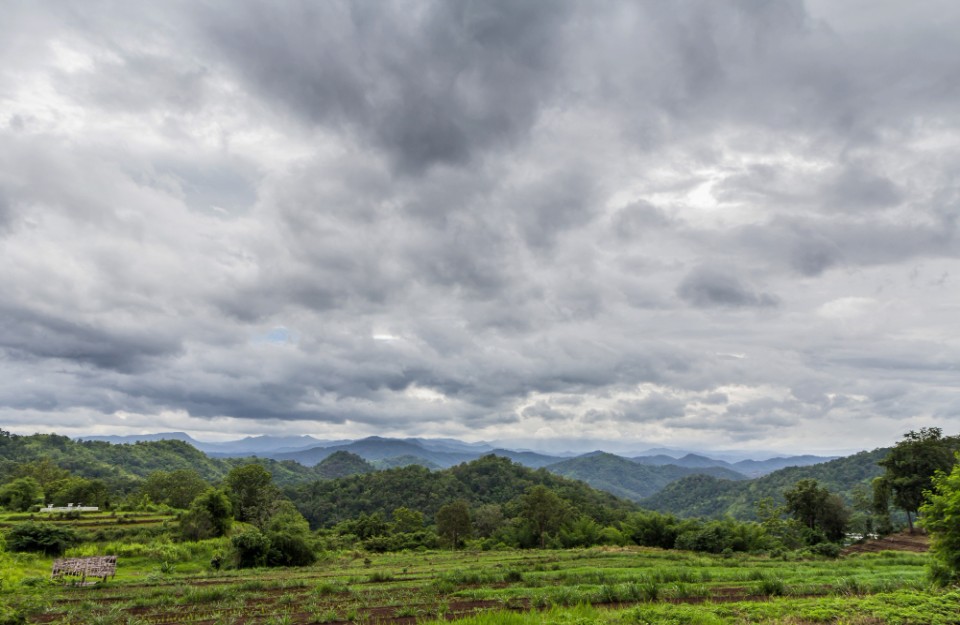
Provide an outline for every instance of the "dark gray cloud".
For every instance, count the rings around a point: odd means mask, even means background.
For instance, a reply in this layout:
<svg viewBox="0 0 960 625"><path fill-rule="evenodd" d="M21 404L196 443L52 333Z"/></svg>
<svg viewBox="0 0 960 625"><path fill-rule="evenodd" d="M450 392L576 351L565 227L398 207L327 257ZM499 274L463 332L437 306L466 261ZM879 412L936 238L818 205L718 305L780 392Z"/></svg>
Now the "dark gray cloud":
<svg viewBox="0 0 960 625"><path fill-rule="evenodd" d="M951 364L957 361L958 184L960 12L952 3L874 3L868 10L819 0L778 2L385 2L82 4L66 2L9 6L0 40L0 366L0 406L0 419L20 431L39 427L62 431L179 429L205 435L298 432L333 438L371 434L436 435L505 440L597 439L597 431L615 432L621 443L797 449L884 444L920 425L960 428Z"/></svg>
<svg viewBox="0 0 960 625"><path fill-rule="evenodd" d="M416 174L435 164L465 165L471 163L477 152L516 140L535 121L541 102L550 97L553 78L567 52L557 35L569 12L567 3L522 2L417 3L391 2L375 6L348 2L295 2L280 8L249 2L235 4L226 15L220 8L203 13L203 24L220 56L263 96L283 104L311 123L343 126L386 150L399 170Z"/></svg>
<svg viewBox="0 0 960 625"><path fill-rule="evenodd" d="M734 308L749 307L776 307L779 303L779 298L774 295L756 291L743 284L741 280L730 272L708 267L698 267L689 273L678 286L677 293L681 298L694 306L703 308L718 307L730 307Z"/></svg>

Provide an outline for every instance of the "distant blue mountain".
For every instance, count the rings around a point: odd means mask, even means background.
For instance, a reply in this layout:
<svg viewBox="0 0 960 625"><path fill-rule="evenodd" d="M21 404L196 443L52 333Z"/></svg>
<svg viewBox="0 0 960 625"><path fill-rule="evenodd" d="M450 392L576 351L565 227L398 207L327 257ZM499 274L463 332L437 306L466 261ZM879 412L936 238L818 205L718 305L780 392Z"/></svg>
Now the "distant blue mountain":
<svg viewBox="0 0 960 625"><path fill-rule="evenodd" d="M342 440L328 441L309 436L253 436L231 441L219 442L198 441L183 431L152 434L115 436L83 436L81 440L96 440L118 444L162 440L181 440L214 457L243 457L253 455L281 460L293 460L312 467L338 451L353 453L378 467L401 466L414 463L433 468L446 468L490 454L506 457L522 465L533 468L550 467L570 456L564 454L552 455L524 449L495 448L484 442L473 443L447 438L413 438L397 439L374 436L358 440ZM810 455L732 462L669 448L657 448L629 459L635 464L651 466L671 465L687 469L723 469L750 477L758 477L789 466L807 466L828 461L834 458ZM596 451L573 456L577 458L612 454ZM608 457L607 464L613 466ZM722 473L712 472L719 477Z"/></svg>

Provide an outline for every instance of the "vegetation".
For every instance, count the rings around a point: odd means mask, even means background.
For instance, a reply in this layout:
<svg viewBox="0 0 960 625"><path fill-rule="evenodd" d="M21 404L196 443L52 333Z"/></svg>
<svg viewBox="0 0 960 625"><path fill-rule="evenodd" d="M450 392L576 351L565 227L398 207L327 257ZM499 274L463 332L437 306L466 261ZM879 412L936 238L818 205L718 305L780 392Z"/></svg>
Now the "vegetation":
<svg viewBox="0 0 960 625"><path fill-rule="evenodd" d="M28 521L13 526L6 534L6 546L10 551L19 552L36 552L52 556L61 555L67 548L76 544L79 540L77 533L71 527Z"/></svg>
<svg viewBox="0 0 960 625"><path fill-rule="evenodd" d="M729 468L717 467L687 468L671 464L661 465L652 465L642 464L608 453L595 453L570 459L546 467L550 472L569 478L583 481L594 487L627 499L637 501L650 496L661 490L669 484L689 475L708 475L718 479L733 480L745 480L745 476Z"/></svg>
<svg viewBox="0 0 960 625"><path fill-rule="evenodd" d="M932 570L932 576L935 581L943 585L957 582L960 578L960 469L960 454L958 454L954 465L949 473L940 472L934 476L932 492L927 492L927 499L919 508L922 515L921 524L933 536L931 549L936 559L936 563Z"/></svg>
<svg viewBox="0 0 960 625"><path fill-rule="evenodd" d="M802 479L813 479L833 493L837 494L848 506L856 503L858 491L871 488L873 480L881 475L882 469L878 464L890 451L889 447L861 453L819 464L801 467L789 467L752 480L734 481L719 479L705 475L693 475L673 482L654 495L639 502L642 507L685 517L730 517L742 520L757 520L757 503L769 499L779 506L785 503L783 494ZM865 524L870 519L862 519Z"/></svg>
<svg viewBox="0 0 960 625"><path fill-rule="evenodd" d="M437 512L437 532L452 548L457 549L462 545L464 538L469 537L472 531L472 525L470 517L469 504L463 499L458 500L443 506ZM395 511L394 516L398 516Z"/></svg>
<svg viewBox="0 0 960 625"><path fill-rule="evenodd" d="M188 468L153 469L127 481L73 472L75 464L17 454L22 445L11 436L0 436L0 447L12 446L19 461L2 460L6 477L0 488L7 513L0 513L0 623L146 623L189 622L222 623L425 622L456 617L476 622L527 623L535 607L537 623L786 623L791 622L956 623L960 600L955 590L927 588L927 565L941 584L955 583L960 562L960 467L937 475L919 509L922 524L933 534L933 554L889 554L838 557L851 514L829 485L847 478L794 480L770 497L756 501L749 520L694 518L649 510L542 469L533 470L494 455L439 471L411 466L278 487L274 463L235 462L214 480ZM51 557L119 554L122 564L117 578L96 594L48 584ZM37 512L36 502L67 491L103 500L101 513ZM858 514L872 502L862 478L850 495ZM835 465L853 476L870 473L859 465L862 458ZM753 498L784 479L727 483L760 485ZM355 459L341 454L335 463L356 466Z"/></svg>
<svg viewBox="0 0 960 625"><path fill-rule="evenodd" d="M811 532L820 532L827 540L838 541L843 538L850 516L849 512L841 499L827 489L820 486L816 480L804 479L797 482L795 486L783 494L786 500L786 510L791 514Z"/></svg>
<svg viewBox="0 0 960 625"><path fill-rule="evenodd" d="M210 567L210 556L224 547L223 538L192 544L189 549L172 549L160 542L125 547L116 577L97 589L56 586L36 580L49 570L49 558L4 562L0 602L11 622L66 624L93 623L243 623L254 625L329 623L434 623L597 625L656 623L758 624L813 623L856 623L914 625L957 623L960 595L955 591L930 589L925 582L926 555L885 553L856 556L838 562L814 558L782 560L748 555L711 555L640 548L507 551L494 552L436 551L383 554L332 552L310 567L226 570Z"/></svg>
<svg viewBox="0 0 960 625"><path fill-rule="evenodd" d="M884 473L874 481L874 496L875 506L880 514L886 514L891 502L906 513L909 526L913 531L913 516L917 514L924 500L925 494L930 488L934 477L937 473L949 471L953 463L954 453L960 450L960 437L944 437L940 428L931 427L909 432L878 464L884 469Z"/></svg>

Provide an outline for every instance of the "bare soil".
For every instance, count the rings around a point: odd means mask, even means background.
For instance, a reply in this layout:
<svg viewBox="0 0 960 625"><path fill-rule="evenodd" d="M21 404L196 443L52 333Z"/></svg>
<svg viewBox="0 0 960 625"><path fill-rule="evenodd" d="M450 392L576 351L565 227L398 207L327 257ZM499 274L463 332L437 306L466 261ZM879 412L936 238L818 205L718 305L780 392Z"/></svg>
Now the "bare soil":
<svg viewBox="0 0 960 625"><path fill-rule="evenodd" d="M929 550L929 537L919 530L914 530L914 533L904 532L893 534L877 539L872 539L846 547L840 554L847 555L858 553L871 553L883 551L900 551L921 553Z"/></svg>

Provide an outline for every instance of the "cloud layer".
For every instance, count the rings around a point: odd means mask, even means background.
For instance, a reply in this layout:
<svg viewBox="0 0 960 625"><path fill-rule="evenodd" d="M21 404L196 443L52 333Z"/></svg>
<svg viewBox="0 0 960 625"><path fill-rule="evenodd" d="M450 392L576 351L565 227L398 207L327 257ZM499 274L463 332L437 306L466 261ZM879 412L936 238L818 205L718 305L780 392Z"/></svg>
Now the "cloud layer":
<svg viewBox="0 0 960 625"><path fill-rule="evenodd" d="M688 0L676 3L502 2L182 2L133 7L126 3L13 3L0 36L0 415L7 430L79 433L182 429L207 437L286 432L333 438L382 434L535 441L616 440L624 444L799 450L851 449L891 443L907 430L927 425L960 430L957 339L960 191L960 9L946 2L870 4Z"/></svg>

